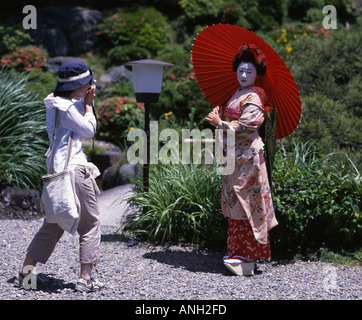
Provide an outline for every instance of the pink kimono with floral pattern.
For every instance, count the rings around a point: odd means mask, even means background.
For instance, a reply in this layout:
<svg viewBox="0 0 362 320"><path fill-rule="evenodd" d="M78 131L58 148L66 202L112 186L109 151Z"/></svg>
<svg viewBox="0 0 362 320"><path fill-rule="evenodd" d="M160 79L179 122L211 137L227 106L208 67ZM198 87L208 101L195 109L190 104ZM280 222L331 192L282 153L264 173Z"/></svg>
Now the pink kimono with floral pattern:
<svg viewBox="0 0 362 320"><path fill-rule="evenodd" d="M268 244L268 231L278 224L275 217L270 188L267 173L263 150L264 144L257 130L264 121L264 105L267 101L267 97L263 89L254 86L237 90L224 109L224 116L235 119L230 122L223 121L218 127L225 130L230 129L235 131L235 169L233 173L223 177L221 196L222 210L223 215L228 218L238 220L248 220L256 240L261 244ZM226 136L224 133L224 140Z"/></svg>

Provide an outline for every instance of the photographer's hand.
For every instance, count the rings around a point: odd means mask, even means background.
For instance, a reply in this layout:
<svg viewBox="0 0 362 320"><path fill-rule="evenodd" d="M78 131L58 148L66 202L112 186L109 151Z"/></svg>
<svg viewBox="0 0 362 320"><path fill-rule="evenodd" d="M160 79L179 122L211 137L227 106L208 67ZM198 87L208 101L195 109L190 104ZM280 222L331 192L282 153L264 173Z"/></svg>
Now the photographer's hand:
<svg viewBox="0 0 362 320"><path fill-rule="evenodd" d="M88 90L84 101L85 105L85 112L88 112L93 113L92 104L93 101L95 97L96 86L93 84Z"/></svg>

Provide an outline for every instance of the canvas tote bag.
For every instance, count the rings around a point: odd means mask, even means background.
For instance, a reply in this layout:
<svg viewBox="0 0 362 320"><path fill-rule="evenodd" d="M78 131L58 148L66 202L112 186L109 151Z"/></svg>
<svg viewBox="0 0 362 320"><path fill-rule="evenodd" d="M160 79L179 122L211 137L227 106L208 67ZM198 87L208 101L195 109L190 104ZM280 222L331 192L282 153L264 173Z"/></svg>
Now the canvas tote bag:
<svg viewBox="0 0 362 320"><path fill-rule="evenodd" d="M45 155L51 155L51 159L47 175L42 177L43 183L43 189L41 198L43 203L46 216L46 221L50 223L58 223L61 221L71 218L77 219L79 215L77 209L70 175L68 169L68 165L72 149L74 132L71 132L68 142L67 157L64 170L57 173L53 173L54 149L55 134L59 110L56 108L55 125L53 136L52 145L49 152Z"/></svg>

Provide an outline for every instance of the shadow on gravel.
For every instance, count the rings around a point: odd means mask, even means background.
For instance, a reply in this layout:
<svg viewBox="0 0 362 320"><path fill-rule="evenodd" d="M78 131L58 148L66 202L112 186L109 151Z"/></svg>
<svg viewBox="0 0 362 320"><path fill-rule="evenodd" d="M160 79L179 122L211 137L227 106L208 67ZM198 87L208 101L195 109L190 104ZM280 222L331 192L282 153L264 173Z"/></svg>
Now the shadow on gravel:
<svg viewBox="0 0 362 320"><path fill-rule="evenodd" d="M188 252L166 249L167 250L149 252L143 255L144 258L158 261L160 263L167 264L175 268L181 268L193 272L216 273L222 274L226 276L235 276L226 269L223 263L223 254L215 252L206 253L195 250ZM262 274L263 272L260 268L264 269L263 265L268 265L271 267L277 267L283 265L293 264L294 261L287 260L267 261L263 259L257 261L257 269L255 270L255 274Z"/></svg>
<svg viewBox="0 0 362 320"><path fill-rule="evenodd" d="M122 233L120 234L116 232L115 233L109 234L102 234L101 237L101 242L126 242L128 243L131 239L131 238L127 236Z"/></svg>
<svg viewBox="0 0 362 320"><path fill-rule="evenodd" d="M53 294L56 293L61 293L61 290L68 289L75 289L75 284L73 283L68 283L61 279L58 279L53 277L48 274L38 274L41 275L47 278L49 282L49 284L43 285L36 285L35 288L29 289L32 291L37 292L35 291L40 291ZM7 280L7 284L8 283L14 284L16 278L15 276ZM17 288L20 290L25 290L27 289L21 288Z"/></svg>
<svg viewBox="0 0 362 320"><path fill-rule="evenodd" d="M225 273L225 269L222 260L222 255L219 253L207 253L194 250L190 252L178 251L167 249L166 250L149 252L142 256L147 259L152 259L157 261L161 263L167 264L175 268L182 268L192 272L219 273Z"/></svg>

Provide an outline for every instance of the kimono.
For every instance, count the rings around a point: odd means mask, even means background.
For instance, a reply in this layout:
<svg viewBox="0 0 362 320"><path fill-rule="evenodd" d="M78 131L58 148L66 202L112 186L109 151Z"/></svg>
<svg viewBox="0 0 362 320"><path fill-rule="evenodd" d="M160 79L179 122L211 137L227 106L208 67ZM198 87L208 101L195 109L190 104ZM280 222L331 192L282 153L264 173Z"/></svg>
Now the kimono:
<svg viewBox="0 0 362 320"><path fill-rule="evenodd" d="M270 258L270 248L268 231L278 224L275 217L267 170L264 155L264 143L258 131L264 120L265 111L264 106L267 102L267 97L263 89L256 86L238 89L224 108L223 115L231 119L231 121L222 121L218 127L224 131L224 151L226 147L226 129L235 130L235 170L229 175L223 176L221 195L222 214L229 220L227 252L228 256L238 255L249 259Z"/></svg>

